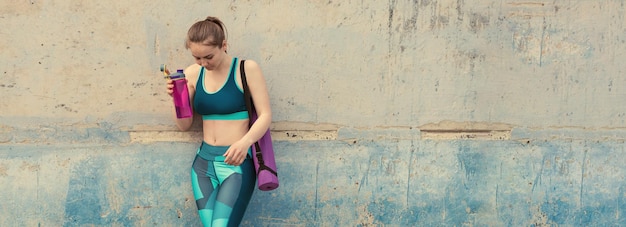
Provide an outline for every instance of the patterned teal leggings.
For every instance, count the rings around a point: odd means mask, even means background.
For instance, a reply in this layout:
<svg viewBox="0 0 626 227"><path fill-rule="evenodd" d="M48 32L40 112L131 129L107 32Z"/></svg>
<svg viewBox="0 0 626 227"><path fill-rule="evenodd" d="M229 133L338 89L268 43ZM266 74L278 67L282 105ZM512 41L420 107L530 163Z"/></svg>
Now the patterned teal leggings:
<svg viewBox="0 0 626 227"><path fill-rule="evenodd" d="M202 224L205 226L239 226L254 190L256 179L253 163L251 158L246 158L244 162L239 166L234 166L224 163L222 154L229 148L226 146L213 146L203 143L196 156L191 169L191 179L194 195Z"/></svg>

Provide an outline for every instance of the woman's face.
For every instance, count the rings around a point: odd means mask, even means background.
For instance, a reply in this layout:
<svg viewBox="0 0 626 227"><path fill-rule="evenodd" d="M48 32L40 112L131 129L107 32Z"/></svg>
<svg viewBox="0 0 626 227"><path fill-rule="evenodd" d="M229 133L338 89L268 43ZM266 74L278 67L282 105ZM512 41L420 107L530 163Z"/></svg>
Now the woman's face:
<svg viewBox="0 0 626 227"><path fill-rule="evenodd" d="M201 43L190 43L189 46L191 53L195 60L197 64L202 66L209 70L213 70L219 66L222 62L222 61L225 56L225 51L217 46L211 46L205 45Z"/></svg>

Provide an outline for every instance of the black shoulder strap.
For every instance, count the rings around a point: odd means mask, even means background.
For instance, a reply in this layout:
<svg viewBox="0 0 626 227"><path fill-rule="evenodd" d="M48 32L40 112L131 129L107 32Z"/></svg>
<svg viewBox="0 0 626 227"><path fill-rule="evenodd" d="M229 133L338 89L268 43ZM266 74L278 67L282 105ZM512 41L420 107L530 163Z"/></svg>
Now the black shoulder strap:
<svg viewBox="0 0 626 227"><path fill-rule="evenodd" d="M247 82L244 67L245 60L241 60L240 65L240 71L242 83L242 85L244 92L244 99L248 113L249 117L252 117L252 112L254 108L251 96ZM250 121L250 123L249 121L250 127L253 122Z"/></svg>

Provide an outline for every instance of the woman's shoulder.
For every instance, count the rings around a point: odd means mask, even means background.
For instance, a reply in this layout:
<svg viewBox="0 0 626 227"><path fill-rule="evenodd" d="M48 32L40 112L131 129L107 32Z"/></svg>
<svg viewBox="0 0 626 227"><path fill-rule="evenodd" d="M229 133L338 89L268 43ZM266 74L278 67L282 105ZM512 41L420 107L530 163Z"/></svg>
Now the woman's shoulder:
<svg viewBox="0 0 626 227"><path fill-rule="evenodd" d="M246 72L251 71L255 72L259 72L260 71L260 67L258 63L256 61L249 59L241 59L242 62L245 61L244 66L244 70L245 68Z"/></svg>
<svg viewBox="0 0 626 227"><path fill-rule="evenodd" d="M184 69L185 76L190 79L197 79L198 75L199 75L200 71L202 68L203 67L197 64L193 64Z"/></svg>
<svg viewBox="0 0 626 227"><path fill-rule="evenodd" d="M196 77L199 73L202 67L200 65L196 64L191 64L193 65L190 65L184 69L184 73L187 75Z"/></svg>

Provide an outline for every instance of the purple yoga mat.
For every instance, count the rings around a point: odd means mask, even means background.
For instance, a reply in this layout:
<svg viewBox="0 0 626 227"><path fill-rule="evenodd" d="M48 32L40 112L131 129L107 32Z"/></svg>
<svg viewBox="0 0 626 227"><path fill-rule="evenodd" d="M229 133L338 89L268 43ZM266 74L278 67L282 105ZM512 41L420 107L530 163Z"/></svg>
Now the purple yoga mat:
<svg viewBox="0 0 626 227"><path fill-rule="evenodd" d="M254 144L252 148L253 154L253 159L257 176L258 188L263 191L267 191L276 189L279 185L277 174L275 161L272 141L271 136L269 128L262 138L258 142ZM253 113L252 120L256 120L256 113Z"/></svg>
<svg viewBox="0 0 626 227"><path fill-rule="evenodd" d="M275 190L279 185L272 141L269 128L264 135L252 146L253 156L253 160L257 177L258 188L263 191ZM240 64L240 69L244 93L244 97L248 111L250 120L250 127L259 118L254 107L247 82L244 67L245 60L242 60Z"/></svg>

